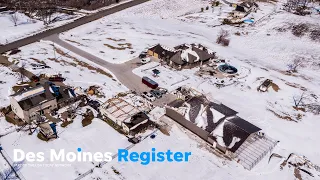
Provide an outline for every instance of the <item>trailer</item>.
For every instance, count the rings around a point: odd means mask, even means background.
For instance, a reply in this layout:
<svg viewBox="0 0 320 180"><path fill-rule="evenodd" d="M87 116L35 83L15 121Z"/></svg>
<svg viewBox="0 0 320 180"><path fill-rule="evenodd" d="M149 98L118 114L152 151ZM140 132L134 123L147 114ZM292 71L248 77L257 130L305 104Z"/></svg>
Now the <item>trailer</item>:
<svg viewBox="0 0 320 180"><path fill-rule="evenodd" d="M156 89L158 87L158 83L157 83L151 79L145 76L143 77L142 78L142 83L143 83L149 87L153 89Z"/></svg>

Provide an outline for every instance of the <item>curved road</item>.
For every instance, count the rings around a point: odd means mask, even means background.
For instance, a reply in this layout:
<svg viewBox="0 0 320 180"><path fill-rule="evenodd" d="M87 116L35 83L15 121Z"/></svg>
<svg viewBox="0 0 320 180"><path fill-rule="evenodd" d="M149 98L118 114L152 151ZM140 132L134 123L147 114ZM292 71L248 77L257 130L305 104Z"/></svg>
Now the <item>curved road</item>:
<svg viewBox="0 0 320 180"><path fill-rule="evenodd" d="M60 39L58 34L55 34L45 38L43 39L46 40L51 41L68 50L90 61L107 69L113 73L119 81L123 84L129 89L137 92L140 93L144 91L150 90L146 85L142 84L141 79L142 78L138 76L133 73L132 70L137 67L137 64L140 60L137 58L125 63L119 64L115 64L107 62L107 61L95 56L68 43Z"/></svg>
<svg viewBox="0 0 320 180"><path fill-rule="evenodd" d="M122 4L120 4L111 8L103 10L98 12L78 19L70 23L51 29L47 30L31 36L25 38L20 40L15 41L11 43L1 46L0 47L0 54L11 50L17 48L36 42L46 37L50 36L54 34L58 34L62 32L67 31L74 28L85 24L109 15L123 10L143 3L148 1L150 0L133 0Z"/></svg>

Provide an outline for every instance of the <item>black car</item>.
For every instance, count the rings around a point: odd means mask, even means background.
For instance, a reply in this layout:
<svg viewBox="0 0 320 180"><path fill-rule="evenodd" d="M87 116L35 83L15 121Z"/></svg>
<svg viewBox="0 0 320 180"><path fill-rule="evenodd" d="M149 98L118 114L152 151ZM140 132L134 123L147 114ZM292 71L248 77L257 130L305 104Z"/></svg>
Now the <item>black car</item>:
<svg viewBox="0 0 320 180"><path fill-rule="evenodd" d="M147 56L147 54L140 54L139 57L141 59L148 57Z"/></svg>
<svg viewBox="0 0 320 180"><path fill-rule="evenodd" d="M151 90L150 93L155 97L158 99L160 99L162 97L162 93L158 90Z"/></svg>

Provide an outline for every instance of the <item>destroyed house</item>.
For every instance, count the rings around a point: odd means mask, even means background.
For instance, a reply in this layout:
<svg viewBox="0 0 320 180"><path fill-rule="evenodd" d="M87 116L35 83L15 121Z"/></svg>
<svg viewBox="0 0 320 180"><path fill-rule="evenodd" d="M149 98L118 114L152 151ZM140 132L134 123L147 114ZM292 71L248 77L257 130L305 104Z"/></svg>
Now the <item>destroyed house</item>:
<svg viewBox="0 0 320 180"><path fill-rule="evenodd" d="M143 112L140 112L132 116L129 122L124 122L124 124L128 130L128 131L130 135L134 135L137 134L151 126L153 125L152 121L150 121L148 116Z"/></svg>
<svg viewBox="0 0 320 180"><path fill-rule="evenodd" d="M136 107L124 100L120 98L114 98L110 99L99 107L99 109L103 117L107 118L109 120L115 125L121 127L124 132L124 133L133 135L138 133L152 124L149 119L149 117L142 111L147 110L147 107Z"/></svg>
<svg viewBox="0 0 320 180"><path fill-rule="evenodd" d="M11 95L10 99L11 107L14 113L22 120L28 123L30 123L33 116L37 114L43 114L48 113L52 110L57 108L57 101L54 95L50 92L48 83L43 86L38 86L18 93Z"/></svg>

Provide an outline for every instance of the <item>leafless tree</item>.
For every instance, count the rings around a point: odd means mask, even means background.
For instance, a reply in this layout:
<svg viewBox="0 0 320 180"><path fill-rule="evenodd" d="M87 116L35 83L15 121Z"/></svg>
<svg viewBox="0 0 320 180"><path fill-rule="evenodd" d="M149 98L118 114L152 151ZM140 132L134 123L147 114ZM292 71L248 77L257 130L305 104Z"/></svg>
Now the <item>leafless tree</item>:
<svg viewBox="0 0 320 180"><path fill-rule="evenodd" d="M22 61L21 66L18 70L19 74L19 79L23 84L24 80L24 77L26 64L27 63L23 62Z"/></svg>
<svg viewBox="0 0 320 180"><path fill-rule="evenodd" d="M310 103L312 104L307 104L306 107L308 111L314 113L316 115L320 115L320 104L314 103Z"/></svg>
<svg viewBox="0 0 320 180"><path fill-rule="evenodd" d="M303 93L302 93L299 95L297 95L293 96L294 106L296 108L297 108L301 107L305 105L304 103L304 99L305 100L307 96L306 95L304 91Z"/></svg>
<svg viewBox="0 0 320 180"><path fill-rule="evenodd" d="M287 65L288 67L288 71L291 72L296 72L299 70L297 69L304 66L304 63L305 59L301 57L296 57L298 58L295 58L292 62Z"/></svg>
<svg viewBox="0 0 320 180"><path fill-rule="evenodd" d="M15 24L13 25L17 26L17 23L19 19L18 17L18 13L16 12L14 12L10 14L10 20Z"/></svg>
<svg viewBox="0 0 320 180"><path fill-rule="evenodd" d="M230 36L229 32L226 30L221 29L218 35L216 42L218 44L220 44L224 46L228 46L230 42L229 36Z"/></svg>

